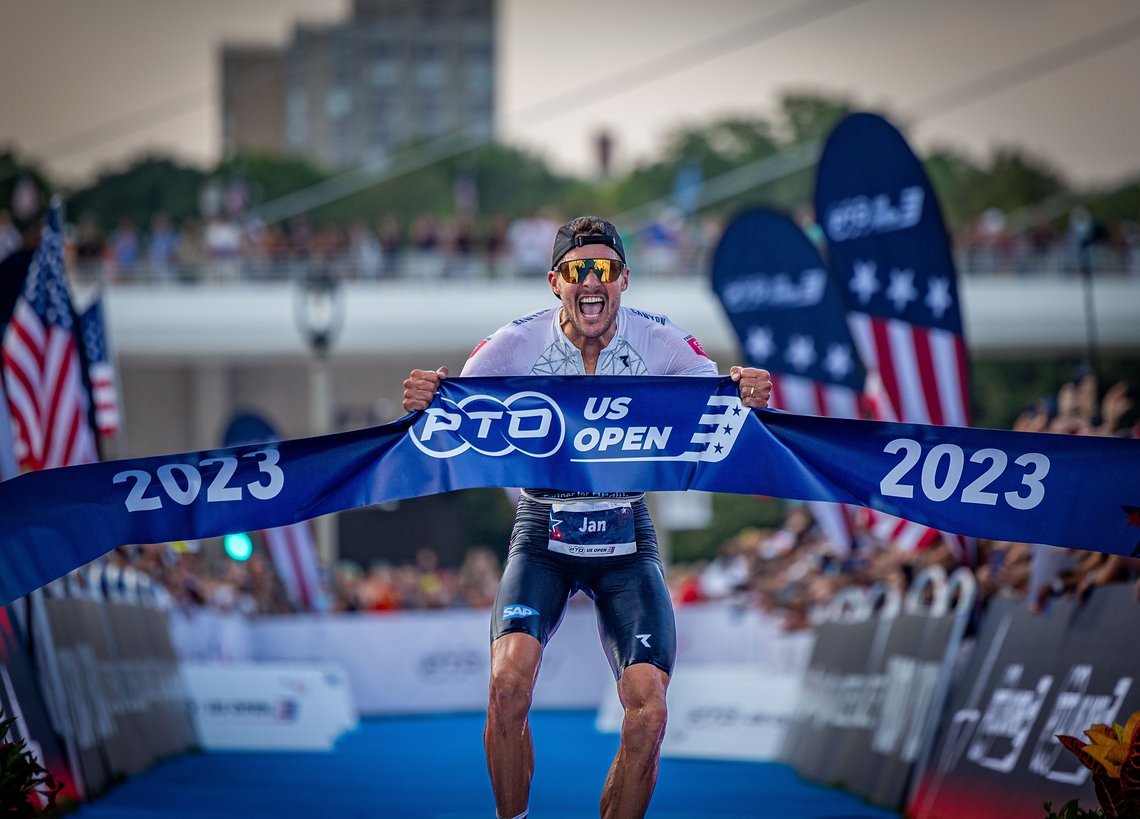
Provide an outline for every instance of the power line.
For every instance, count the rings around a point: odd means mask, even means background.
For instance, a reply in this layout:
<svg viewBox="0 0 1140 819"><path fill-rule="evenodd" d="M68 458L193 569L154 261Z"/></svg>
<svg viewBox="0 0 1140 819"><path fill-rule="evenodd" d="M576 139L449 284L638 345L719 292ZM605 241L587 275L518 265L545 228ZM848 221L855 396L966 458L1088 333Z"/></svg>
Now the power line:
<svg viewBox="0 0 1140 819"><path fill-rule="evenodd" d="M790 32L867 2L867 0L808 0L801 3L685 46L609 76L538 102L512 115L518 117L548 117L566 113L566 105L573 109L581 106L581 95L591 95L590 103L643 86L725 55Z"/></svg>
<svg viewBox="0 0 1140 819"><path fill-rule="evenodd" d="M1043 53L976 79L928 96L911 105L912 113L919 120L932 119L981 100L1012 87L1056 71L1063 67L1098 53L1110 50L1140 37L1140 14L1111 27L1069 42Z"/></svg>
<svg viewBox="0 0 1140 819"><path fill-rule="evenodd" d="M163 123L201 108L209 103L211 86L201 86L117 116L38 146L41 153L49 155L49 162L66 159ZM244 93L275 80L276 72L264 67L247 73L235 86L235 92ZM311 71L344 56L367 48L368 42L359 41L354 45L336 52L326 52L323 56L308 55L304 71ZM14 177L17 173L13 172L0 177L0 183ZM63 151L52 156L54 151Z"/></svg>
<svg viewBox="0 0 1140 819"><path fill-rule="evenodd" d="M114 140L192 111L208 103L209 86L204 86L187 91L86 128L42 145L39 150L49 155L57 149L63 152L52 157L53 161L68 158Z"/></svg>
<svg viewBox="0 0 1140 819"><path fill-rule="evenodd" d="M840 2L810 0L805 2L651 59L626 70L532 104L508 116L515 118L545 118L570 111L582 105L578 97L584 94L602 98L627 91L692 67L710 59L709 50L718 49L714 57L732 52L839 12L867 0L844 0ZM52 161L68 158L198 109L209 103L210 86L203 86L113 118L50 142L40 148L41 152L65 151L51 157ZM403 174L437 161L452 157L458 145L462 152L490 142L484 135L495 123L487 121L454 132L430 143L451 141L452 145L445 154L403 160L395 174ZM347 180L366 178L391 166L381 163L367 163L342 175ZM250 77L238 87L244 92L272 79L272 72L263 71L255 78ZM359 41L353 51L365 48L369 43ZM342 186L325 189L322 182L321 190L340 191ZM0 177L1 183L15 174ZM342 51L335 56L343 58L346 52ZM386 181L386 176L371 183Z"/></svg>
<svg viewBox="0 0 1140 819"><path fill-rule="evenodd" d="M713 177L702 185L700 200L697 207L701 208L733 197L765 184L778 180L816 164L823 142L821 138L814 138L797 144L764 158ZM634 230L652 215L671 203L671 196L658 198L617 215L614 219L615 223L634 225Z"/></svg>
<svg viewBox="0 0 1140 819"><path fill-rule="evenodd" d="M1071 64L1127 43L1140 37L1140 14L1112 27L1068 42L1042 53L925 97L907 107L916 109L906 121L910 125L940 116L1028 81L1054 72ZM809 167L816 162L822 143L822 139L812 139L790 147L781 152L725 173L709 181L703 189L698 208L706 207ZM624 218L636 225L643 214L649 214L670 204L670 197L660 197L616 217L619 221Z"/></svg>
<svg viewBox="0 0 1140 819"><path fill-rule="evenodd" d="M535 121L571 112L584 105L622 93L762 41L776 37L866 2L855 0L839 3L822 0L810 0L646 61L638 65L535 103L508 116ZM489 120L445 135L417 148L402 152L394 160L368 163L306 189L263 204L258 212L267 222L279 221L492 142L488 134L492 124ZM1110 28L1064 44L1039 55L925 97L910 105L912 123L935 118L1103 51L1120 46L1140 36L1140 15ZM699 206L703 208L811 166L822 140L811 140L706 181ZM123 128L138 130L205 104L198 99L209 89L195 89L49 143L50 147L65 147L75 153L95 147L82 141L96 138L104 142L122 136ZM665 197L627 211L626 216L647 213L668 203ZM265 81L264 77L248 82L250 88Z"/></svg>
<svg viewBox="0 0 1140 819"><path fill-rule="evenodd" d="M632 67L531 105L511 114L509 118L526 118L532 123L565 114L760 42L773 38L863 4L868 0L806 0L798 4L651 59ZM392 162L378 161L360 166L323 182L265 203L256 209L257 216L267 223L279 222L419 169L462 154L493 141L489 135L494 122L484 121L434 139L417 149L403 152Z"/></svg>

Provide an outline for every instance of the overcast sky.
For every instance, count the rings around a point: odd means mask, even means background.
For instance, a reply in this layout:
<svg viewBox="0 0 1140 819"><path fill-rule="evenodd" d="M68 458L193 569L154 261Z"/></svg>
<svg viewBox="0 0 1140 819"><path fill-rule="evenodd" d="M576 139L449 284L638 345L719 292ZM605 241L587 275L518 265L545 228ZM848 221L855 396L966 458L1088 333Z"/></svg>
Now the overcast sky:
<svg viewBox="0 0 1140 819"><path fill-rule="evenodd" d="M772 114L781 93L796 89L846 95L864 108L894 113L921 149L940 142L981 156L997 145L1018 144L1049 161L1074 184L1097 186L1140 174L1140 5L1134 0L862 0L702 0L575 0L499 0L499 132L506 141L539 151L563 170L589 172L594 135L604 126L617 135L616 158L621 164L650 154L671 128L725 114ZM216 161L219 146L218 47L225 41L284 43L294 22L344 19L350 3L344 0L0 0L0 144L43 163L56 177L75 182L97 169L120 166L142 150L171 154L198 165ZM541 103L593 83L594 92L565 99L562 113L541 110ZM705 39L732 37L737 41L702 47Z"/></svg>

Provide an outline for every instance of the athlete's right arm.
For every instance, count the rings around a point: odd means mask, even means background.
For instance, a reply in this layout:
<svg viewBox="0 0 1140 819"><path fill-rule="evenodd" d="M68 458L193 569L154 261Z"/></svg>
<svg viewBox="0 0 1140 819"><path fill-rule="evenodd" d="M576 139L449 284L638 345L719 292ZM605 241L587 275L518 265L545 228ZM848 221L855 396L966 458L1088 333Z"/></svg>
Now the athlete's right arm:
<svg viewBox="0 0 1140 819"><path fill-rule="evenodd" d="M518 363L513 361L511 352L518 353L518 345L511 343L510 333L503 328L480 341L471 352L460 373L460 377L477 376L503 376L513 374L512 370L518 369Z"/></svg>
<svg viewBox="0 0 1140 819"><path fill-rule="evenodd" d="M403 383L403 408L405 412L424 410L429 406L439 388L441 381L447 377L448 371L447 366L442 366L434 371L414 369Z"/></svg>

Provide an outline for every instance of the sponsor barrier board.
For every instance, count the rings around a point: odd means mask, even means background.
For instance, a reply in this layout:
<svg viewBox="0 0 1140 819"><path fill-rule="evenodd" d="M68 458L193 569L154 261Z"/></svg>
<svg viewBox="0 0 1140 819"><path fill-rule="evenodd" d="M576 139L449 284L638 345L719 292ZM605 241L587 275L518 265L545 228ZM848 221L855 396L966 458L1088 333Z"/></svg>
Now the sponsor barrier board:
<svg viewBox="0 0 1140 819"><path fill-rule="evenodd" d="M992 601L965 675L953 688L929 762L919 775L908 804L911 814L922 819L949 819L968 815L974 819L1041 819L1043 802L1053 801L1055 808L1077 797L1083 808L1094 808L1097 802L1089 773L1054 737L1059 734L1084 738L1084 730L1096 723L1122 722L1140 707L1140 671L1135 652L1135 630L1140 607L1133 599L1132 586L1122 585L1097 589L1081 607L1071 600L1056 600L1039 616L1029 612L1023 600L999 599Z"/></svg>
<svg viewBox="0 0 1140 819"><path fill-rule="evenodd" d="M676 669L668 691L668 721L661 754L666 757L761 761L778 760L803 681L802 674L770 672L751 664L681 666ZM619 731L624 713L615 691L606 695L600 707L595 725L599 731L615 733Z"/></svg>
<svg viewBox="0 0 1140 819"><path fill-rule="evenodd" d="M193 721L201 747L208 750L266 750L329 751L340 735L357 725L344 670L332 664L306 665L271 663L245 663L232 665L187 663L182 666L182 676L192 704Z"/></svg>
<svg viewBox="0 0 1140 819"><path fill-rule="evenodd" d="M888 600L881 613L873 614L866 608L854 621L826 621L818 627L816 642L782 758L808 778L839 785L880 804L896 808L903 804L913 769L930 741L943 703L974 597L972 575L961 569L947 583L944 571L934 567L916 580L904 611ZM915 601L929 583L933 602L928 608ZM949 611L950 594L956 593L957 609Z"/></svg>

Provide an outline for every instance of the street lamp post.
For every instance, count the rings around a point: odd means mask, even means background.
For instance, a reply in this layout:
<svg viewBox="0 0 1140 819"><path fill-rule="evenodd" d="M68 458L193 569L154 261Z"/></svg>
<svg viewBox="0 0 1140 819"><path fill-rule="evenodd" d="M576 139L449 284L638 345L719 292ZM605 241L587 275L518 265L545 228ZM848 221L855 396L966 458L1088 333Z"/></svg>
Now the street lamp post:
<svg viewBox="0 0 1140 819"><path fill-rule="evenodd" d="M310 275L300 280L295 299L295 313L297 324L310 349L309 375L310 395L309 406L312 435L323 435L333 431L333 391L329 359L332 346L343 325L344 315L344 301L339 282L326 272ZM338 558L337 537L337 523L335 513L316 518L315 529L320 564L330 575Z"/></svg>

